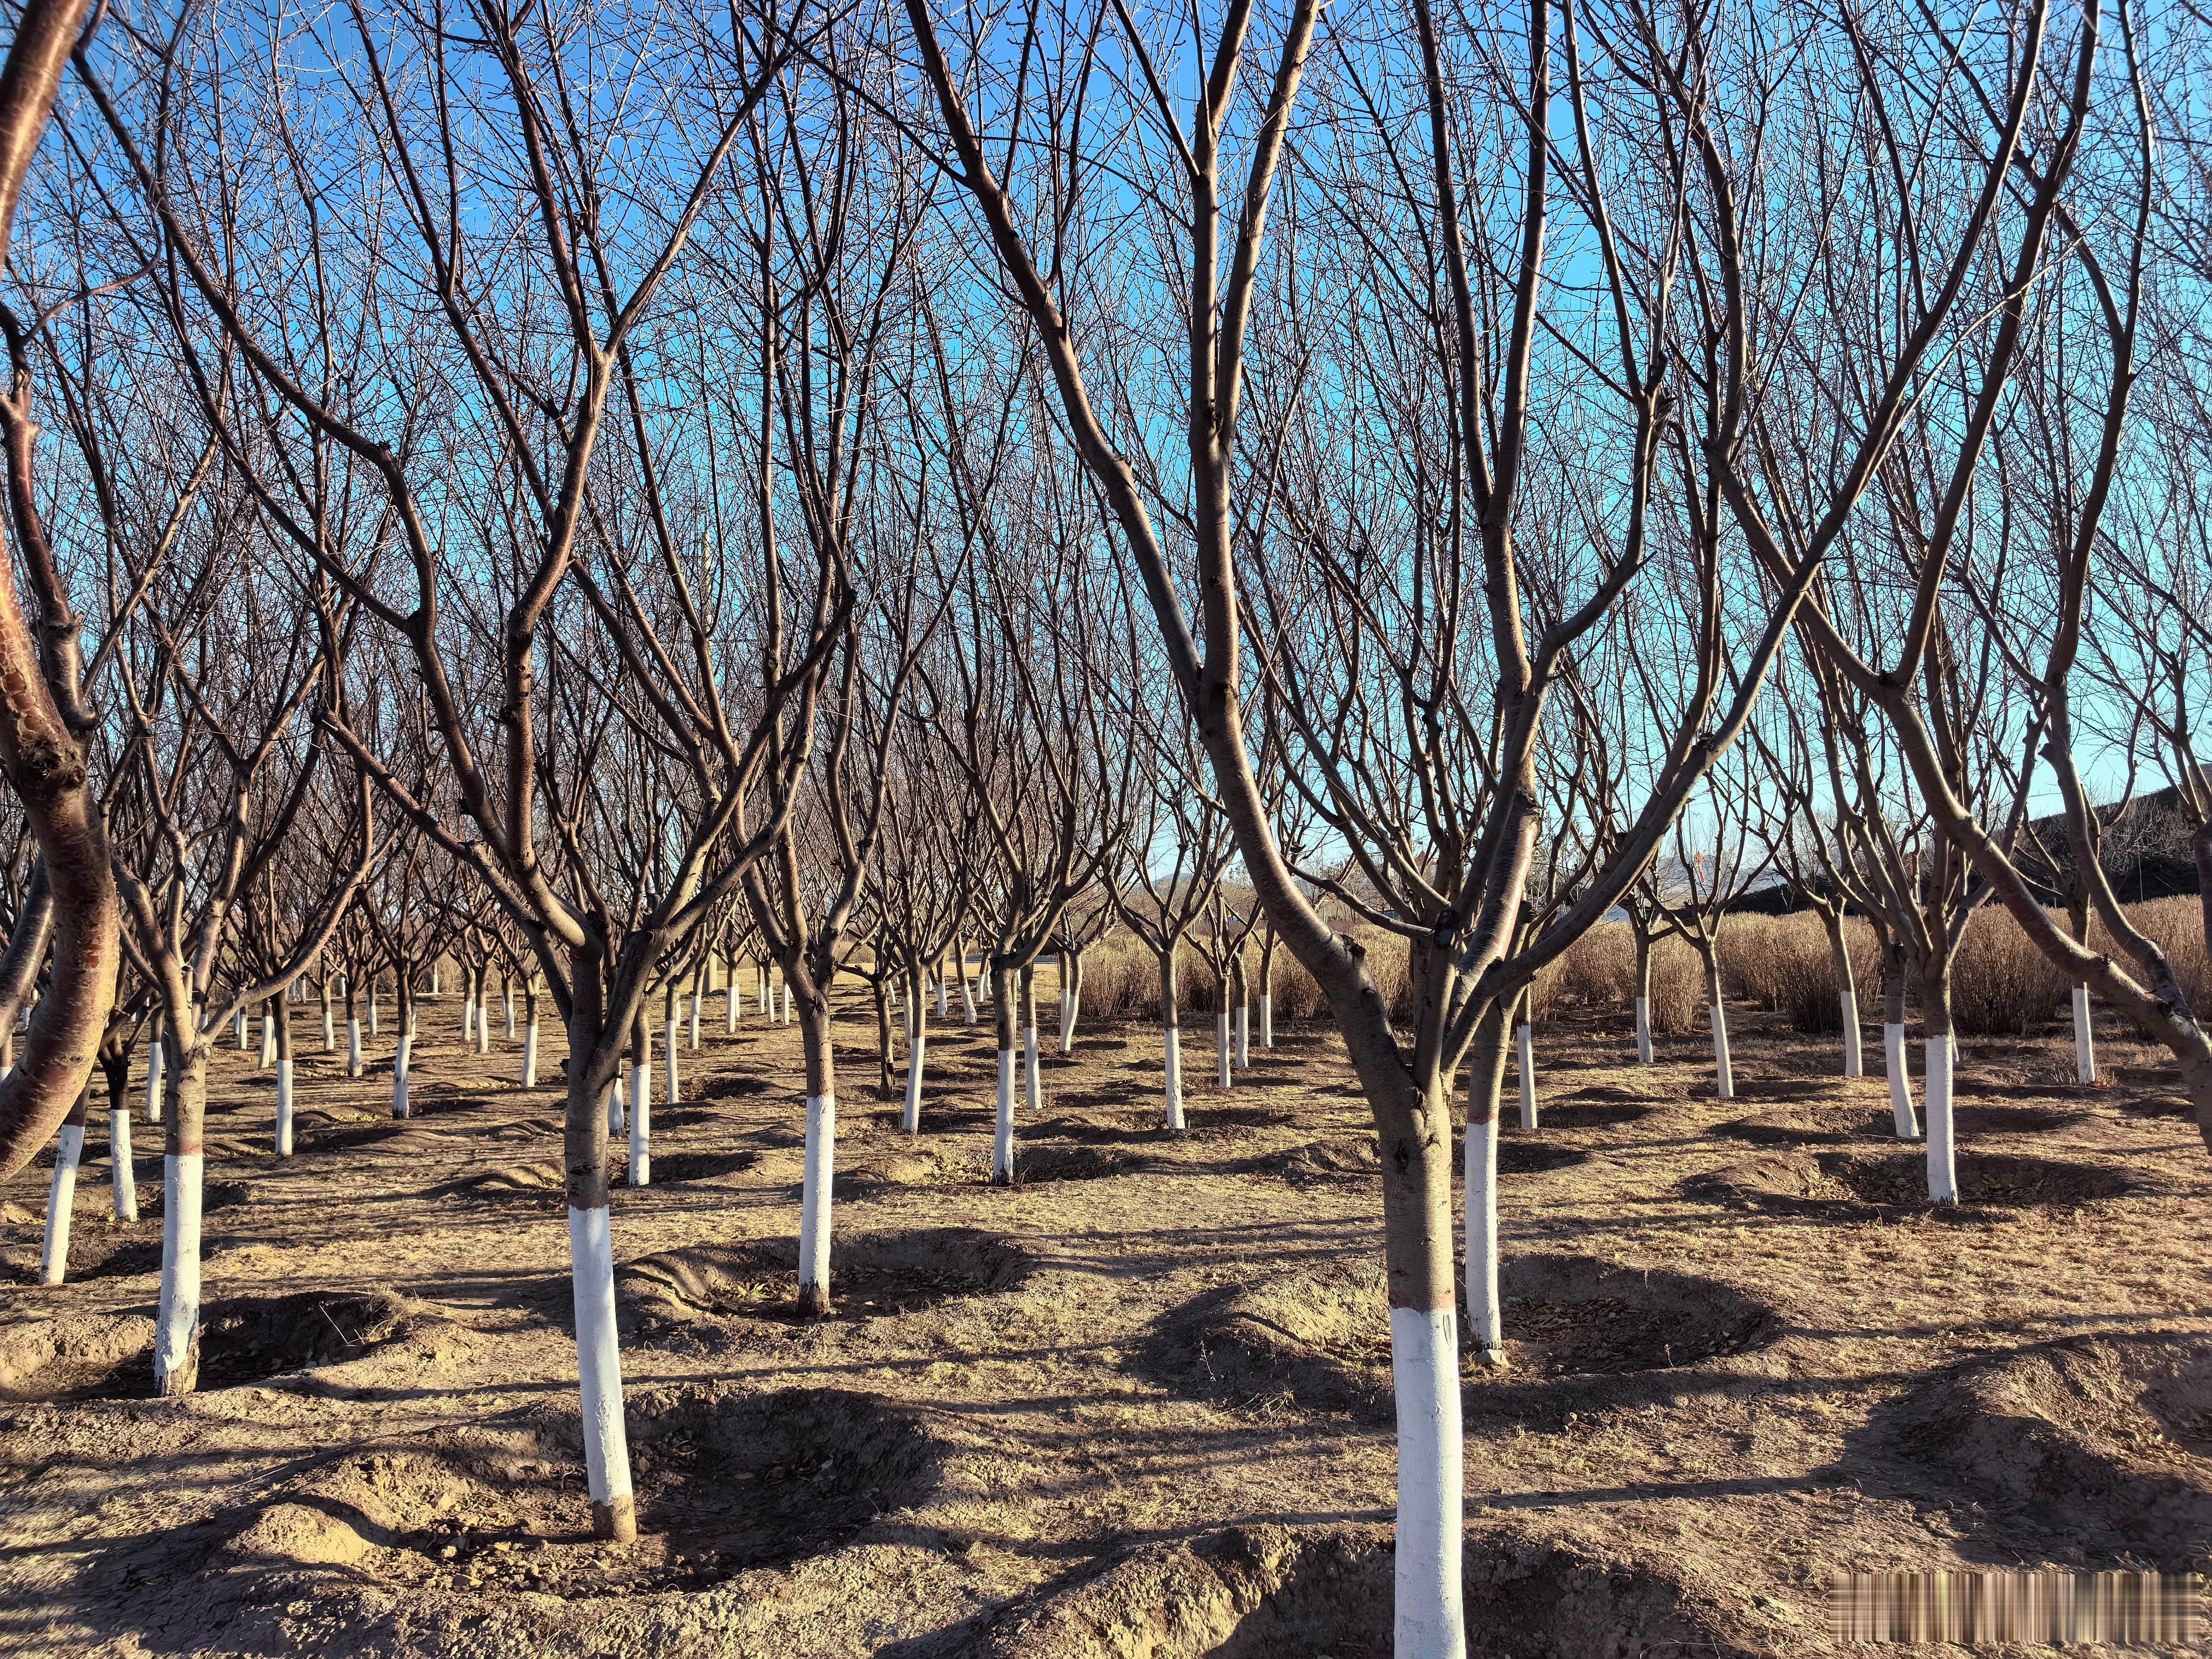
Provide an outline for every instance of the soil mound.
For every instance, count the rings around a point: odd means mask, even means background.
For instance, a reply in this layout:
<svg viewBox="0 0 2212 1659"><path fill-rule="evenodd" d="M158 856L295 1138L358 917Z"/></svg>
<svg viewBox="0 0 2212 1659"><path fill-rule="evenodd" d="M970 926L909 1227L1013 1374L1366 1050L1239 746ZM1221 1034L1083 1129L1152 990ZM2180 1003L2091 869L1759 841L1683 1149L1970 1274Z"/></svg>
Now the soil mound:
<svg viewBox="0 0 2212 1659"><path fill-rule="evenodd" d="M1498 1171L1502 1176L1540 1173L1588 1163L1590 1154L1583 1150L1534 1141L1500 1141L1498 1155Z"/></svg>
<svg viewBox="0 0 2212 1659"><path fill-rule="evenodd" d="M261 1381L292 1371L355 1359L404 1334L407 1312L398 1298L383 1291L314 1291L276 1297L234 1298L208 1303L202 1310L198 1386L203 1390ZM155 1320L146 1313L27 1322L0 1334L0 1391L18 1399L142 1398L151 1394Z"/></svg>
<svg viewBox="0 0 2212 1659"><path fill-rule="evenodd" d="M2087 1121L2087 1115L2077 1109L1983 1104L1954 1104L1954 1132L1960 1136L2018 1133L2042 1133L2074 1127Z"/></svg>
<svg viewBox="0 0 2212 1659"><path fill-rule="evenodd" d="M1974 1361L1932 1378L1877 1416L1867 1434L1883 1449L1948 1473L1983 1502L2010 1511L2018 1521L2179 1569L2212 1551L2212 1340L2197 1334L2077 1339Z"/></svg>
<svg viewBox="0 0 2212 1659"><path fill-rule="evenodd" d="M1716 1125L1717 1134L1761 1146L1841 1145L1857 1139L1893 1133L1894 1121L1887 1115L1860 1111L1829 1112L1783 1107Z"/></svg>
<svg viewBox="0 0 2212 1659"><path fill-rule="evenodd" d="M1960 1204L2000 1207L2059 1206L2120 1198L2136 1190L2136 1184L2124 1170L2109 1166L2051 1158L1963 1152L1956 1154L1957 1181ZM1820 1158L1824 1171L1863 1203L1889 1206L1928 1206L1926 1154L1913 1152L1885 1155L1830 1156Z"/></svg>
<svg viewBox="0 0 2212 1659"><path fill-rule="evenodd" d="M768 1079L749 1074L734 1074L711 1080L696 1091L702 1099L713 1100L748 1098L769 1093L773 1086Z"/></svg>
<svg viewBox="0 0 2212 1659"><path fill-rule="evenodd" d="M95 1190L87 1194L81 1188L77 1212L73 1219L65 1274L69 1284L88 1279L135 1276L160 1271L161 1248L157 1231L151 1237L143 1224L137 1229L110 1224L82 1213L88 1198L105 1207L106 1194ZM10 1255L0 1271L11 1282L26 1285L37 1284L41 1245L33 1239Z"/></svg>
<svg viewBox="0 0 2212 1659"><path fill-rule="evenodd" d="M1625 1267L1584 1257L1536 1255L1510 1258L1500 1267L1507 1366L1493 1372L1469 1346L1461 1351L1462 1378L1482 1389L1499 1391L1498 1405L1526 1404L1530 1385L1674 1370L1762 1346L1781 1334L1774 1310L1727 1285L1689 1274ZM1311 1411L1387 1412L1391 1396L1389 1321L1382 1274L1341 1269L1274 1278L1208 1292L1164 1318L1138 1364L1169 1387L1242 1406L1285 1401Z"/></svg>
<svg viewBox="0 0 2212 1659"><path fill-rule="evenodd" d="M1609 1127L1636 1121L1651 1115L1655 1109L1650 1103L1636 1103L1615 1099L1596 1100L1572 1098L1548 1104L1539 1098L1539 1133L1546 1129L1582 1130ZM1509 1105L1502 1120L1508 1131L1519 1132L1518 1111Z"/></svg>
<svg viewBox="0 0 2212 1659"><path fill-rule="evenodd" d="M902 1315L961 1297L994 1294L1018 1287L1034 1269L1033 1259L1018 1246L980 1229L945 1228L842 1236L832 1245L830 1287L834 1317L864 1320ZM785 1238L675 1250L641 1258L617 1271L617 1295L641 1329L651 1334L728 1316L784 1320L795 1319L798 1249L796 1239Z"/></svg>
<svg viewBox="0 0 2212 1659"><path fill-rule="evenodd" d="M1138 1173L1152 1166L1152 1160L1137 1152L1120 1148L1082 1146L1049 1146L1018 1147L1015 1160L1016 1185L1034 1185L1049 1182L1097 1180Z"/></svg>
<svg viewBox="0 0 2212 1659"><path fill-rule="evenodd" d="M748 1568L783 1565L836 1548L884 1513L925 1501L937 1486L947 1446L921 1414L863 1393L803 1389L750 1397L714 1387L633 1395L628 1404L629 1448L639 1504L640 1538L631 1546L612 1545L589 1536L580 1445L570 1421L471 1436L475 1443L453 1454L407 1451L349 1458L301 1480L265 1507L227 1546L216 1571L269 1575L253 1599L265 1601L367 1582L409 1591L490 1596L532 1593L574 1599L706 1589Z"/></svg>
<svg viewBox="0 0 2212 1659"><path fill-rule="evenodd" d="M1186 1542L1142 1546L1090 1580L1004 1615L978 1650L992 1659L1272 1659L1281 1655L1387 1656L1391 1652L1395 1550L1389 1530L1377 1527L1231 1528ZM1571 1547L1502 1529L1469 1540L1462 1563L1468 1652L1483 1659L1621 1659L1650 1654L1693 1653L1717 1659L1748 1659L1753 1650L1729 1638L1717 1605L1659 1570L1601 1561Z"/></svg>
<svg viewBox="0 0 2212 1659"><path fill-rule="evenodd" d="M1353 1179L1380 1178L1380 1158L1374 1136L1334 1137L1243 1160L1229 1169L1228 1173L1253 1174L1284 1182L1294 1186L1338 1185Z"/></svg>
<svg viewBox="0 0 2212 1659"><path fill-rule="evenodd" d="M751 1152L717 1153L703 1152L653 1152L651 1160L651 1179L656 1184L706 1182L746 1171L758 1164L761 1154Z"/></svg>

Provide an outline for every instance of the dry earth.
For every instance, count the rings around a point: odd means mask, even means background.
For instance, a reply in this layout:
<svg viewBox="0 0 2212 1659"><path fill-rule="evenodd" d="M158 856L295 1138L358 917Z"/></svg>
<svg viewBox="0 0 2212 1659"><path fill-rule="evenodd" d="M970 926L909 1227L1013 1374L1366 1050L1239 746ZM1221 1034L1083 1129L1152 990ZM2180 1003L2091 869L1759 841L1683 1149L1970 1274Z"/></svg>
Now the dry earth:
<svg viewBox="0 0 2212 1659"><path fill-rule="evenodd" d="M109 1224L104 1134L92 1133L69 1285L33 1285L46 1173L33 1169L0 1193L0 1650L20 1654L994 1656L1067 1659L1387 1653L1392 1456L1373 1140L1334 1036L1290 1031L1233 1091L1194 1090L1187 1135L1158 1131L1158 1042L1148 1028L1089 1032L1046 1069L1043 1118L1023 1123L1022 1186L988 1188L988 1030L940 1032L920 1140L876 1097L867 1010L846 1009L836 1316L811 1326L788 1318L802 1102L795 1028L708 1024L679 1106L657 1108L653 1187L617 1190L615 1224L642 1537L617 1549L584 1539L554 1089L517 1090L518 1048L465 1052L453 1000L425 1005L411 1122L388 1121L390 1035L361 1083L318 1051L302 1057L299 1152L271 1157L272 1080L226 1050L212 1091L204 1391L179 1402L146 1398L160 1231L158 1136L141 1127L141 1224ZM1468 1377L1468 1617L1480 1655L1825 1654L1824 1582L1833 1570L2029 1565L2201 1567L2212 1542L2212 1164L2154 1055L2106 1032L2107 1086L2073 1086L2070 1042L1969 1043L1961 1082L1964 1206L1939 1215L1920 1202L1917 1154L1886 1138L1882 1085L1833 1080L1832 1051L1738 1009L1740 1099L1714 1099L1706 1043L1685 1038L1639 1069L1617 1011L1571 1014L1539 1036L1545 1127L1505 1135L1511 1367Z"/></svg>

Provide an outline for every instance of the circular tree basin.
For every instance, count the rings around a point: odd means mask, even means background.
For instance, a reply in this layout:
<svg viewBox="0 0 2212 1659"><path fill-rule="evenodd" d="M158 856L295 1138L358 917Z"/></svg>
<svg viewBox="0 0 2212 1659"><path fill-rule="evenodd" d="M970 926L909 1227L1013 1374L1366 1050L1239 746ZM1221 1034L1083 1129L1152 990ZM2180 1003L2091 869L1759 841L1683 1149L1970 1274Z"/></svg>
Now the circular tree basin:
<svg viewBox="0 0 2212 1659"><path fill-rule="evenodd" d="M941 1228L840 1236L832 1242L830 1291L834 1319L862 1320L897 1316L960 1298L997 1294L1019 1287L1034 1268L1033 1259L1018 1246L981 1229ZM731 1316L792 1321L796 1314L798 1243L792 1237L720 1246L700 1246L657 1254L625 1265L617 1273L617 1293L642 1330L659 1331Z"/></svg>

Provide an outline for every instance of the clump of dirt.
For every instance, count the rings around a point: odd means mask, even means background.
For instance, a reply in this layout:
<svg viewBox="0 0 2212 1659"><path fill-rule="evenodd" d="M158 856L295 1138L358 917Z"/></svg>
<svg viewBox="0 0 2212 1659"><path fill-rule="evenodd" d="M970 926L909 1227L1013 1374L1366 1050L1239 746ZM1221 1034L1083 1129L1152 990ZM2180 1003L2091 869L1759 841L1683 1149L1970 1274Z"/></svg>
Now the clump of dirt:
<svg viewBox="0 0 2212 1659"><path fill-rule="evenodd" d="M21 1321L0 1328L0 1397L13 1400L62 1400L81 1398L104 1391L133 1360L143 1362L150 1376L150 1353L155 1333L155 1320L140 1314L85 1315Z"/></svg>
<svg viewBox="0 0 2212 1659"><path fill-rule="evenodd" d="M1118 1148L1080 1146L1048 1146L1018 1147L1015 1160L1016 1185L1036 1185L1051 1182L1097 1180L1138 1173L1152 1167L1152 1160L1138 1153Z"/></svg>
<svg viewBox="0 0 2212 1659"><path fill-rule="evenodd" d="M1784 1213L1820 1214L1856 1202L1850 1188L1826 1172L1812 1156L1778 1154L1756 1158L1688 1177L1678 1183L1678 1191L1686 1199L1722 1204L1729 1207Z"/></svg>
<svg viewBox="0 0 2212 1659"><path fill-rule="evenodd" d="M1034 1268L1034 1259L1018 1246L991 1233L964 1227L841 1235L832 1248L830 1286L833 1317L856 1321L896 1316L955 1299L1018 1289ZM617 1293L642 1331L662 1332L726 1316L791 1321L796 1315L798 1244L793 1238L666 1251L627 1264L617 1272Z"/></svg>
<svg viewBox="0 0 2212 1659"><path fill-rule="evenodd" d="M1874 1438L1917 1462L1945 1468L1983 1501L2003 1505L2059 1534L2089 1538L2177 1570L2212 1552L2212 1340L2193 1335L2080 1338L1977 1360L1935 1376L1881 1414L1869 1431Z"/></svg>
<svg viewBox="0 0 2212 1659"><path fill-rule="evenodd" d="M834 1389L793 1389L750 1397L718 1386L633 1395L626 1409L641 1535L627 1546L591 1538L580 1447L573 1420L475 1437L475 1446L451 1455L406 1450L349 1458L289 1487L229 1542L227 1555L279 1574L265 1599L296 1595L319 1578L339 1586L367 1581L401 1589L496 1596L529 1592L574 1599L706 1589L748 1568L781 1565L836 1549L885 1513L925 1501L937 1485L949 1446L920 1413L867 1395Z"/></svg>
<svg viewBox="0 0 2212 1659"><path fill-rule="evenodd" d="M1892 1121L1888 1115L1855 1110L1847 1115L1784 1107L1727 1121L1716 1126L1716 1133L1736 1139L1763 1146L1838 1145L1891 1132Z"/></svg>
<svg viewBox="0 0 2212 1659"><path fill-rule="evenodd" d="M2112 1166L2041 1158L1961 1152L1956 1155L1957 1183L1960 1205L2014 1207L2062 1206L2124 1197L2136 1188L2127 1172ZM1883 1155L1824 1155L1820 1161L1824 1173L1842 1184L1852 1196L1867 1204L1890 1206L1929 1206L1926 1157L1923 1152Z"/></svg>
<svg viewBox="0 0 2212 1659"><path fill-rule="evenodd" d="M1586 1151L1542 1142L1501 1140L1498 1150L1497 1168L1501 1176L1540 1173L1585 1164L1591 1155Z"/></svg>
<svg viewBox="0 0 2212 1659"><path fill-rule="evenodd" d="M1631 1103L1626 1101L1573 1099L1547 1104L1539 1098L1538 1133L1546 1129L1582 1130L1609 1127L1636 1121L1650 1115L1655 1108L1648 1103ZM1509 1129L1518 1131L1519 1121L1517 1111L1508 1109L1503 1121Z"/></svg>
<svg viewBox="0 0 2212 1659"><path fill-rule="evenodd" d="M1390 1328L1384 1279L1380 1271L1333 1270L1276 1277L1206 1293L1162 1320L1138 1365L1171 1387L1246 1407L1284 1400L1310 1411L1387 1410L1391 1395ZM1781 1334L1773 1310L1723 1284L1685 1273L1625 1267L1584 1257L1534 1255L1510 1258L1500 1267L1506 1365L1494 1370L1468 1345L1461 1352L1462 1379L1525 1390L1526 1384L1571 1378L1601 1378L1684 1367L1760 1346Z"/></svg>
<svg viewBox="0 0 2212 1659"><path fill-rule="evenodd" d="M1209 1534L1184 1543L1144 1545L1090 1580L1003 1615L980 1650L994 1659L1273 1659L1274 1655L1387 1656L1391 1653L1395 1544L1387 1528L1255 1526ZM1571 1547L1500 1528L1468 1540L1462 1566L1468 1652L1483 1659L1622 1659L1662 1653L1693 1653L1717 1659L1748 1659L1753 1651L1731 1638L1715 1601L1653 1567L1603 1562Z"/></svg>
<svg viewBox="0 0 2212 1659"><path fill-rule="evenodd" d="M533 1163L526 1164L505 1165L456 1182L453 1190L480 1199L495 1200L519 1196L565 1194L565 1172L559 1164Z"/></svg>

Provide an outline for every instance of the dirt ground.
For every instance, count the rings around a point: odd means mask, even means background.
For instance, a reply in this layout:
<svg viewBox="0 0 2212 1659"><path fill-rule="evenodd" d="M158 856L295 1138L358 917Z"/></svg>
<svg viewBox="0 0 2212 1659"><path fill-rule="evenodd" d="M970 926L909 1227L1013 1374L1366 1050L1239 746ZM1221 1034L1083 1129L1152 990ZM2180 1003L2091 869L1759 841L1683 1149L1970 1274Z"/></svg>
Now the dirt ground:
<svg viewBox="0 0 2212 1659"><path fill-rule="evenodd" d="M1291 1030L1228 1091L1194 1087L1184 1136L1158 1131L1159 1039L1149 1026L1089 1030L1044 1069L1045 1111L1022 1124L1021 1186L988 1187L993 1058L988 1026L936 1032L922 1135L910 1143L875 1090L872 1013L857 994L843 1011L835 1316L815 1325L789 1318L804 1105L796 1029L757 1022L726 1038L715 996L678 1105L655 1107L654 1185L617 1190L614 1224L641 1538L620 1548L586 1539L558 1164L558 1085L520 1091L519 1044L464 1050L456 999L425 1003L409 1123L389 1121L390 1031L353 1083L302 1009L298 1152L272 1157L273 1078L226 1049L211 1090L204 1391L177 1402L147 1398L160 1232L158 1132L139 1126L141 1223L110 1224L105 1130L89 1132L70 1285L33 1285L46 1170L0 1188L0 1651L23 1654L1001 1656L1037 1659L1387 1655L1394 1469L1372 1133L1334 1036ZM1684 1037L1640 1068L1620 1010L1571 1011L1538 1035L1541 1128L1504 1132L1509 1367L1467 1376L1468 1609L1474 1650L1495 1656L1822 1655L1831 1572L1949 1567L2203 1567L2212 1526L2212 1165L2156 1054L2106 1030L2102 1086L2074 1086L2070 1039L1966 1044L1960 1097L1965 1205L1939 1215L1920 1200L1919 1153L1889 1137L1884 1085L1835 1079L1834 1048L1736 1009L1738 1099L1715 1099L1707 1041ZM1200 1017L1186 1073L1211 1075L1211 1021Z"/></svg>

